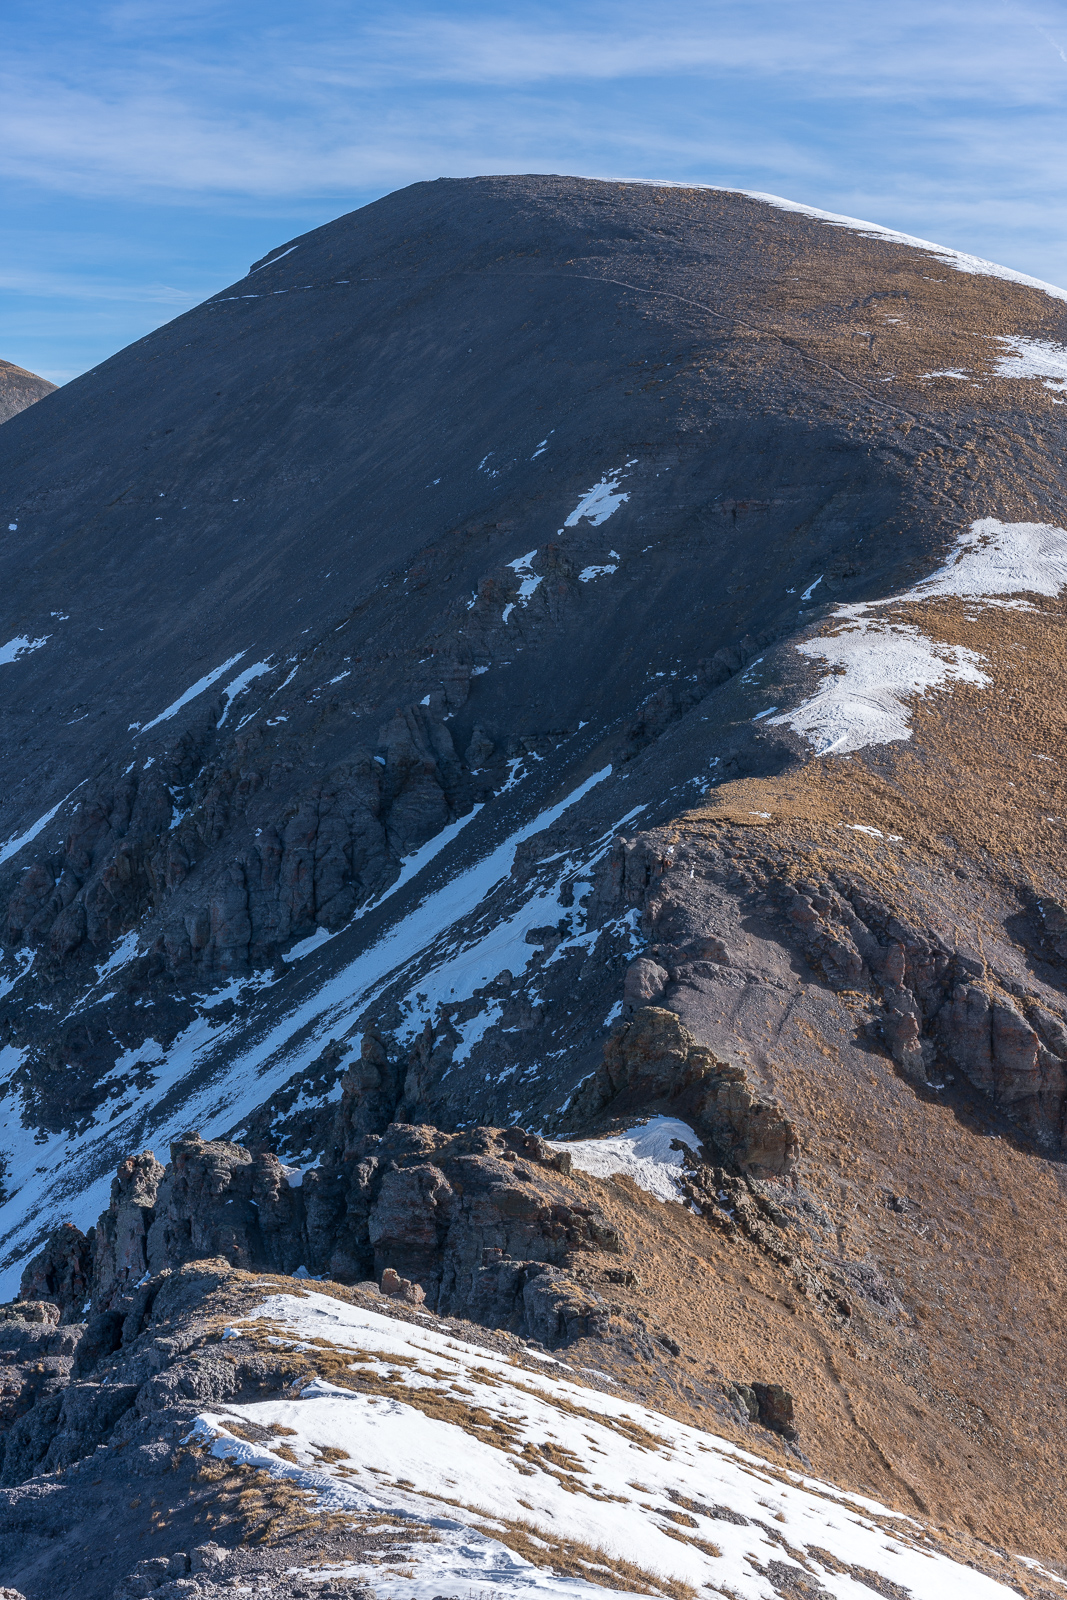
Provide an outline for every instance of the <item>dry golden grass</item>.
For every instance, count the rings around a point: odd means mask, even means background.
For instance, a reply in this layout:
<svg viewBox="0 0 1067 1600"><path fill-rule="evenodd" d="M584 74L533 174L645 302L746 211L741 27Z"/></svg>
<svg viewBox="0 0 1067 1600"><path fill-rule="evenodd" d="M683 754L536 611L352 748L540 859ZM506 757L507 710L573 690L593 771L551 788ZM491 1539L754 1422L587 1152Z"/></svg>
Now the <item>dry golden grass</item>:
<svg viewBox="0 0 1067 1600"><path fill-rule="evenodd" d="M695 1600L696 1590L682 1581L646 1569L600 1547L573 1540L563 1540L534 1523L494 1517L479 1525L480 1531L504 1544L537 1567L550 1567L556 1575L577 1577L609 1589L619 1589L678 1600Z"/></svg>
<svg viewBox="0 0 1067 1600"><path fill-rule="evenodd" d="M315 1491L259 1468L210 1457L199 1462L194 1473L194 1485L210 1490L195 1519L214 1527L236 1525L242 1543L271 1545L286 1537L313 1532L319 1535L334 1531L351 1534L374 1528L374 1540L405 1548L413 1543L438 1543L439 1536L427 1525L388 1512L342 1513L319 1508ZM395 1560L397 1551L376 1552L376 1558Z"/></svg>

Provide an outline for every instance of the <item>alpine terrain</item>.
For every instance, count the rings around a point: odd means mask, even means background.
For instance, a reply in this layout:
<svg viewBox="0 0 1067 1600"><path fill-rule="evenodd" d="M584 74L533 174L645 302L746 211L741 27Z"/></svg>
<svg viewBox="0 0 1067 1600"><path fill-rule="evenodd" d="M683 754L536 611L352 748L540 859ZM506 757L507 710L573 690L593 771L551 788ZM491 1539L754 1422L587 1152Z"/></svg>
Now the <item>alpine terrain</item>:
<svg viewBox="0 0 1067 1600"><path fill-rule="evenodd" d="M57 386L49 381L14 364L0 360L0 422L6 421L47 394L55 391Z"/></svg>
<svg viewBox="0 0 1067 1600"><path fill-rule="evenodd" d="M501 177L419 183L277 248L238 282L0 427L0 1156L0 1595L52 1600L248 1594L362 1600L592 1600L605 1589L684 1600L973 1600L1066 1594L1067 1231L1067 292L956 251L761 194L554 177Z"/></svg>

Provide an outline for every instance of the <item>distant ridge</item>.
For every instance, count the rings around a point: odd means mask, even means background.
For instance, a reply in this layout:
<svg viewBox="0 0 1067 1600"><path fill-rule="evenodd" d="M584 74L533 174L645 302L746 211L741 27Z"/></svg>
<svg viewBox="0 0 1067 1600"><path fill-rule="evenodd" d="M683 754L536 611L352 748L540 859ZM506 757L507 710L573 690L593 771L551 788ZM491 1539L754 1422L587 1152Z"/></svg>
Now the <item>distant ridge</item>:
<svg viewBox="0 0 1067 1600"><path fill-rule="evenodd" d="M4 423L59 387L38 375L9 362L0 360L0 423Z"/></svg>

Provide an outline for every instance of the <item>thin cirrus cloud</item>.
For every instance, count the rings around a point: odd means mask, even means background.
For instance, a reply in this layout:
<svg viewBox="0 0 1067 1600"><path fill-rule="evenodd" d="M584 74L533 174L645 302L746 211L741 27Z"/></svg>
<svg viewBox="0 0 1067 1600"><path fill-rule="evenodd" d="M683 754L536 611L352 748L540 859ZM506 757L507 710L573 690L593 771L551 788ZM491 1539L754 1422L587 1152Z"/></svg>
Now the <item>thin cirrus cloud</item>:
<svg viewBox="0 0 1067 1600"><path fill-rule="evenodd" d="M12 57L0 93L0 166L9 176L60 190L129 193L129 185L158 197L240 193L255 198L376 188L445 170L477 170L545 153L557 158L571 145L627 155L632 144L661 158L702 159L712 182L739 133L756 140L748 163L798 171L818 165L800 155L872 103L901 108L893 120L906 149L950 132L954 111L981 104L988 124L1035 116L1039 166L1044 117L1061 130L1065 64L1049 18L991 5L897 6L798 6L758 3L667 8L651 30L636 8L531 8L518 15L363 12L357 24L337 6L311 6L303 26L240 27L242 7L231 6L232 26L201 41L196 30L207 9L171 5L154 14L134 5L108 10L109 30L95 41L77 38L80 72L54 44L46 71ZM755 123L730 135L699 91L703 81L733 100L741 88ZM612 86L627 85L626 107L612 105ZM1027 166L1027 151L1015 150L1012 170ZM518 105L493 90L520 92ZM570 104L583 83L594 91ZM784 94L775 114L766 100Z"/></svg>
<svg viewBox="0 0 1067 1600"><path fill-rule="evenodd" d="M14 307L18 341L0 353L33 367L34 348L74 326L80 294L87 310L81 345L50 365L66 375L234 278L275 243L401 185L424 178L508 171L555 171L616 178L665 178L766 190L938 239L1057 282L1067 278L1067 179L1063 174L1067 23L1060 5L903 0L891 9L862 0L707 0L649 8L629 1L437 6L309 0L297 11L280 0L55 1L46 13L28 0L10 0L0 102L0 179L19 244L18 265L0 279L0 302Z"/></svg>
<svg viewBox="0 0 1067 1600"><path fill-rule="evenodd" d="M882 6L752 3L678 8L658 13L655 29L643 23L620 33L617 11L585 29L500 18L412 17L395 26L372 26L350 50L351 66L342 68L335 59L324 75L337 82L367 83L384 74L428 80L496 84L743 73L755 79L804 82L813 95L843 93L860 98L934 92L940 97L991 91L1054 104L1062 98L1064 50L1039 18L1002 5L899 5L889 12Z"/></svg>

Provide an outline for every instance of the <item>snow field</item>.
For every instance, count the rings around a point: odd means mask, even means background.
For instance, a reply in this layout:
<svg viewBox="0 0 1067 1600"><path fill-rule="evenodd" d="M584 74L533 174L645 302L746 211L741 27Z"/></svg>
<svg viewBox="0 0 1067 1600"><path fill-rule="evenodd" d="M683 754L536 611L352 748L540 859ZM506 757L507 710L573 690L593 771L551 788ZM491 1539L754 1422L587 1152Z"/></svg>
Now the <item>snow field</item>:
<svg viewBox="0 0 1067 1600"><path fill-rule="evenodd" d="M1011 607L1027 605L1016 597L1028 593L1054 598L1067 584L1067 529L1044 523L1004 523L988 518L975 521L958 539L946 562L925 580L887 600L837 606L832 619L842 624L837 632L805 640L795 647L804 656L829 663L834 671L822 679L815 694L791 710L769 719L771 725L787 725L809 740L818 754L844 754L874 744L910 739L913 699L960 681L987 688L993 680L981 669L981 655L964 647L933 642L915 626L870 614L885 606L953 598Z"/></svg>
<svg viewBox="0 0 1067 1600"><path fill-rule="evenodd" d="M758 1570L775 1561L814 1577L838 1600L869 1600L871 1586L825 1566L813 1550L902 1586L917 1600L993 1600L1014 1591L924 1545L921 1525L872 1501L793 1472L783 1472L715 1436L572 1380L580 1375L559 1361L542 1375L423 1323L414 1327L312 1291L301 1298L274 1293L225 1335L258 1334L274 1345L316 1353L339 1379L347 1367L359 1389L317 1377L290 1398L237 1405L197 1417L190 1436L213 1454L269 1471L315 1492L324 1511L406 1517L438 1534L437 1542L414 1541L388 1558L413 1575L389 1574L390 1600L425 1600L489 1578L509 1596L533 1587L546 1593L594 1595L598 1590L574 1579L558 1579L506 1548L518 1529L544 1540L546 1568L554 1541L603 1552L600 1562L628 1562L657 1578L747 1600L772 1600L774 1590ZM227 1421L278 1430L295 1463L236 1435ZM606 1587L630 1593L622 1570L604 1575ZM381 1571L370 1564L344 1569L373 1583Z"/></svg>

